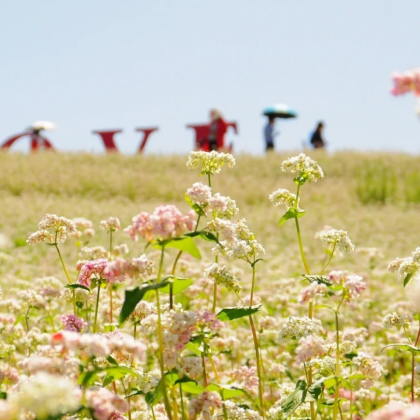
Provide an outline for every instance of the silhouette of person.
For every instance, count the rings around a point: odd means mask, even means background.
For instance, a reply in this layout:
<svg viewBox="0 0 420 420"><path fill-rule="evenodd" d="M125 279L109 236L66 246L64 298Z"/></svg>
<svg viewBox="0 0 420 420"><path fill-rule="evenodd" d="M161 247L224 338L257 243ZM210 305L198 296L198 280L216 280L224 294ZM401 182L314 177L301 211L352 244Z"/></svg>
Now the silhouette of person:
<svg viewBox="0 0 420 420"><path fill-rule="evenodd" d="M220 111L216 109L210 109L210 119L208 141L209 151L218 150L224 148L224 137L227 131L228 125L224 119Z"/></svg>
<svg viewBox="0 0 420 420"><path fill-rule="evenodd" d="M275 117L273 116L269 116L268 118L268 122L264 129L264 135L266 147L266 152L268 152L274 150L275 145L274 144L274 137L278 134L274 132L275 121Z"/></svg>
<svg viewBox="0 0 420 420"><path fill-rule="evenodd" d="M325 142L323 138L323 133L324 123L319 121L316 128L313 132L311 136L310 142L314 149L323 148L324 148L326 143Z"/></svg>

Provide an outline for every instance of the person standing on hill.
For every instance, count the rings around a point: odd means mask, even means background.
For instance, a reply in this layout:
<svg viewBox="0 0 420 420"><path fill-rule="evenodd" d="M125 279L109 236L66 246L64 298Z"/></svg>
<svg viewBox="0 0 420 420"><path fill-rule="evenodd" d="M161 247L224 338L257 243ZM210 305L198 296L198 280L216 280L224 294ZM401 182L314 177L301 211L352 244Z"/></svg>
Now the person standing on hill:
<svg viewBox="0 0 420 420"><path fill-rule="evenodd" d="M266 152L273 151L275 146L274 145L274 137L278 134L274 132L275 121L275 117L273 116L269 116L268 118L268 122L264 129L264 135L266 146Z"/></svg>
<svg viewBox="0 0 420 420"><path fill-rule="evenodd" d="M316 129L314 131L311 136L310 142L312 145L314 149L323 148L324 148L326 144L323 138L323 133L324 123L322 122L318 122Z"/></svg>
<svg viewBox="0 0 420 420"><path fill-rule="evenodd" d="M211 151L215 150L216 151L225 147L224 142L224 137L227 131L228 125L224 119L220 111L216 109L211 109L210 114L210 119L208 140L209 150Z"/></svg>

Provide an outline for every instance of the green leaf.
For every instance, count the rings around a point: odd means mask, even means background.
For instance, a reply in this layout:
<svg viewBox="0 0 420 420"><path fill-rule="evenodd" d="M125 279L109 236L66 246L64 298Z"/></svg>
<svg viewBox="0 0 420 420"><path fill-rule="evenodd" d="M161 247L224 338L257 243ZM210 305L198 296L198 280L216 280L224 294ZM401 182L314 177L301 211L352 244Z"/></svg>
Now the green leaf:
<svg viewBox="0 0 420 420"><path fill-rule="evenodd" d="M179 294L180 293L187 288L193 283L193 280L189 278L169 277L167 281L168 281L168 285L162 288L160 292L169 294L170 293L171 283L172 285L172 291L173 295Z"/></svg>
<svg viewBox="0 0 420 420"><path fill-rule="evenodd" d="M175 248L182 251L187 253L194 257L194 258L201 259L201 254L194 241L192 237L186 236L182 238L176 238L166 241L163 243L156 243L152 246L157 249L162 249L162 247L169 248Z"/></svg>
<svg viewBox="0 0 420 420"><path fill-rule="evenodd" d="M186 376L185 376L175 381L175 385L178 384L181 386L183 392L193 394L200 394L204 392L205 388L199 384L195 380L190 378Z"/></svg>
<svg viewBox="0 0 420 420"><path fill-rule="evenodd" d="M103 369L103 371L104 371L111 375L115 377L115 379L119 379L128 375L133 376L138 376L138 373L132 369L127 366L115 366Z"/></svg>
<svg viewBox="0 0 420 420"><path fill-rule="evenodd" d="M72 284L68 284L64 287L71 289L82 289L86 290L90 292L90 289L87 287L78 283L74 283Z"/></svg>
<svg viewBox="0 0 420 420"><path fill-rule="evenodd" d="M324 385L328 388L330 388L336 385L337 381L335 376L331 376L324 379Z"/></svg>
<svg viewBox="0 0 420 420"><path fill-rule="evenodd" d="M2 391L1 393L0 391L0 399L7 400L7 392Z"/></svg>
<svg viewBox="0 0 420 420"><path fill-rule="evenodd" d="M168 281L162 281L161 283L155 284L150 285L146 283L141 286L134 289L125 291L125 297L124 301L119 318L119 322L120 326L124 323L134 310L137 305L144 297L147 292L154 290L160 289L168 285Z"/></svg>
<svg viewBox="0 0 420 420"><path fill-rule="evenodd" d="M98 371L96 370L92 371L87 371L80 374L78 380L78 384L83 386L88 387L94 383L96 379Z"/></svg>
<svg viewBox="0 0 420 420"><path fill-rule="evenodd" d="M185 348L191 351L196 354L196 355L201 356L203 352L196 346L192 343L190 342L186 344Z"/></svg>
<svg viewBox="0 0 420 420"><path fill-rule="evenodd" d="M133 396L142 395L144 395L144 392L140 390L136 390L136 391L130 394L125 397L127 399Z"/></svg>
<svg viewBox="0 0 420 420"><path fill-rule="evenodd" d="M152 391L148 392L145 396L145 400L146 402L149 406L153 406L157 404L161 399L163 397L162 382L162 378L156 388Z"/></svg>
<svg viewBox="0 0 420 420"><path fill-rule="evenodd" d="M281 218L278 223L278 225L279 227L284 224L287 220L297 218L301 218L305 214L305 210L299 209L297 209L290 207L286 212Z"/></svg>
<svg viewBox="0 0 420 420"><path fill-rule="evenodd" d="M298 380L296 384L295 390L285 401L281 406L281 411L283 414L283 418L288 418L305 400L307 391L306 388L306 382L302 380Z"/></svg>
<svg viewBox="0 0 420 420"><path fill-rule="evenodd" d="M225 308L218 313L216 318L222 321L229 321L247 316L249 316L257 312L258 312L261 307L261 305L255 305L251 307L231 307Z"/></svg>
<svg viewBox="0 0 420 420"><path fill-rule="evenodd" d="M410 352L414 354L420 352L420 348L408 344L402 343L397 343L393 344L390 344L386 346L382 349L382 351L387 348L392 347L397 347Z"/></svg>
<svg viewBox="0 0 420 420"><path fill-rule="evenodd" d="M212 391L219 392L219 393L224 401L225 400L231 399L235 397L241 396L250 397L250 395L243 389L238 387L226 385L220 385L213 383L209 384L206 389L208 391ZM252 396L251 399L252 401Z"/></svg>
<svg viewBox="0 0 420 420"><path fill-rule="evenodd" d="M410 274L406 274L408 275L404 278L403 287L407 287L406 286L409 282L413 276L415 274L413 273L408 273Z"/></svg>
<svg viewBox="0 0 420 420"><path fill-rule="evenodd" d="M261 258L260 258L256 260L252 263L251 264L252 269L258 262L262 261L266 262L266 260Z"/></svg>
<svg viewBox="0 0 420 420"><path fill-rule="evenodd" d="M322 393L324 389L324 378L314 383L307 388L307 393L309 394L306 399L306 401L314 400L318 400L319 397ZM308 396L310 396L310 399L308 399Z"/></svg>
<svg viewBox="0 0 420 420"><path fill-rule="evenodd" d="M332 283L327 276L313 275L307 275L303 274L304 279L305 278L311 283L315 282L319 284L323 284L327 286L331 286L332 284Z"/></svg>
<svg viewBox="0 0 420 420"><path fill-rule="evenodd" d="M202 230L204 231L198 231L186 233L184 236L195 238L193 237L199 237L207 241L215 242L219 244L220 244L217 238L213 233L206 231Z"/></svg>

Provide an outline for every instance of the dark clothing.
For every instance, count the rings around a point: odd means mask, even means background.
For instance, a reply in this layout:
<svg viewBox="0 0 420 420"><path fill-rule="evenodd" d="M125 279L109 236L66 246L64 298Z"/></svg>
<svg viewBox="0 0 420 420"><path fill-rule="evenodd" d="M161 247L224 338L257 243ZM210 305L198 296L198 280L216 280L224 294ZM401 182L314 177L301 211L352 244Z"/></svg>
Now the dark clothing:
<svg viewBox="0 0 420 420"><path fill-rule="evenodd" d="M316 130L315 130L312 135L310 141L314 148L323 148L325 145L325 143L323 139L320 131Z"/></svg>

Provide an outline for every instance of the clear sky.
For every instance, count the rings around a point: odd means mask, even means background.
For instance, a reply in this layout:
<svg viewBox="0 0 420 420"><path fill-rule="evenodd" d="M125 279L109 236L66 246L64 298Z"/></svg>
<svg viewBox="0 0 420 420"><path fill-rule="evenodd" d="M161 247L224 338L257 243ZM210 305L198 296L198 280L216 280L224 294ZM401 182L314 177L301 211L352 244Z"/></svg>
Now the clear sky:
<svg viewBox="0 0 420 420"><path fill-rule="evenodd" d="M414 112L416 101L412 95L395 98L389 94L391 72L420 66L420 0L306 0L296 1L274 0L118 0L5 0L0 4L1 40L0 140L20 131L36 119L54 121L60 129L47 134L59 150L103 151L99 138L90 132L95 129L124 129L116 138L121 151L132 153L138 146L140 135L133 130L137 127L159 125L160 131L152 136L146 151L150 153L184 153L192 149L193 134L185 124L207 122L209 108L218 107L227 119L239 122L239 135L229 134L227 140L234 140L235 151L263 153L262 128L265 122L261 114L263 108L274 103L286 103L298 111L299 119L279 122L278 149L298 149L320 118L326 122L325 134L330 150L349 149L401 150L420 153L420 121Z"/></svg>

